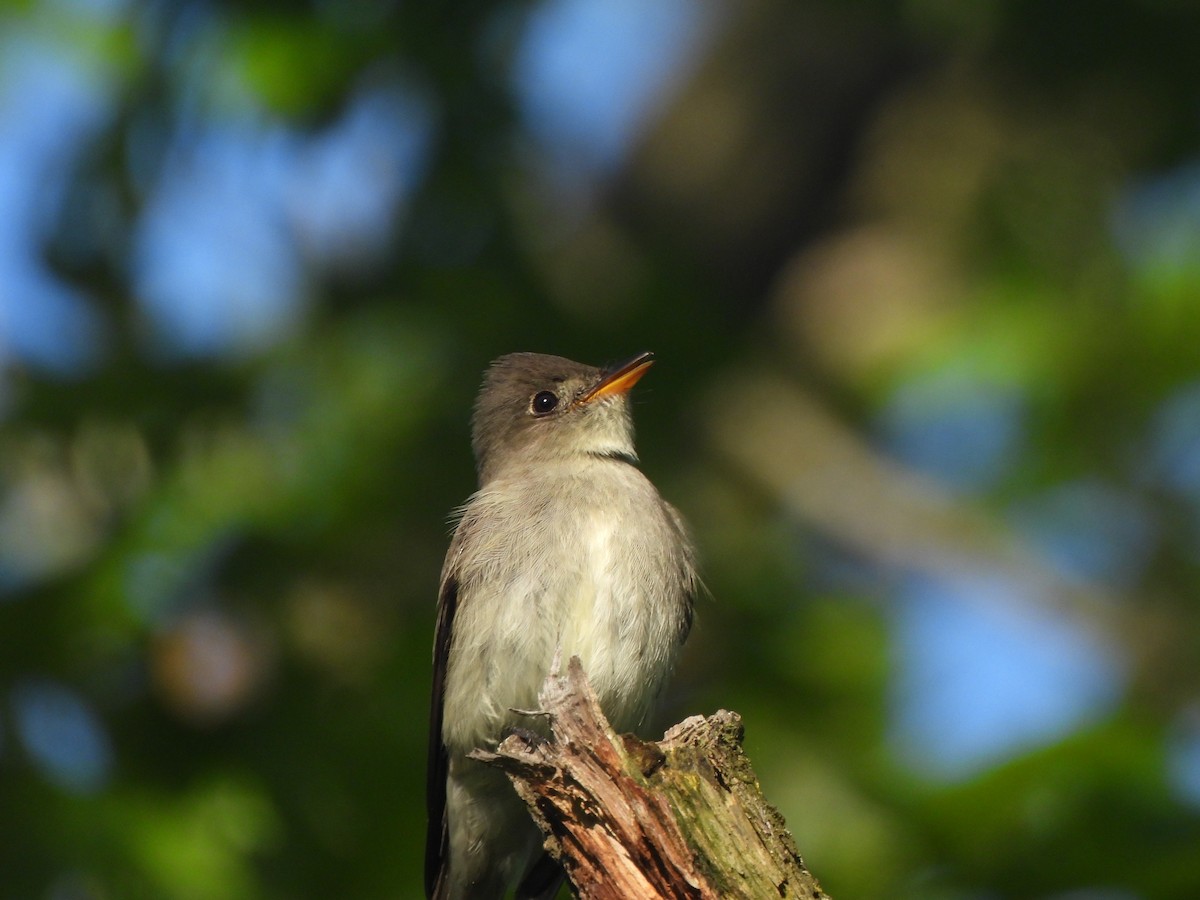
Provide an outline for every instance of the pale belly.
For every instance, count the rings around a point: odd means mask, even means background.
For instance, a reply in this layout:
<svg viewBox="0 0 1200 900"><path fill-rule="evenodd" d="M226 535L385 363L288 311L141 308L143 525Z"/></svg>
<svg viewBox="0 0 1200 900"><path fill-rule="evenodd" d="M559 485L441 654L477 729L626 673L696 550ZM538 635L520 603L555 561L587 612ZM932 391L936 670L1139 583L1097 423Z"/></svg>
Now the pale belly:
<svg viewBox="0 0 1200 900"><path fill-rule="evenodd" d="M681 638L685 585L662 540L669 531L657 505L640 517L621 510L570 519L576 526L541 531L559 536L557 541L534 540L529 529L515 531L477 572L469 572L454 629L456 633L446 685L445 739L452 753L496 742L510 726L539 729L542 721L513 711L537 709L537 693L557 654L564 668L570 656L579 656L606 715L619 732L641 727L673 664Z"/></svg>

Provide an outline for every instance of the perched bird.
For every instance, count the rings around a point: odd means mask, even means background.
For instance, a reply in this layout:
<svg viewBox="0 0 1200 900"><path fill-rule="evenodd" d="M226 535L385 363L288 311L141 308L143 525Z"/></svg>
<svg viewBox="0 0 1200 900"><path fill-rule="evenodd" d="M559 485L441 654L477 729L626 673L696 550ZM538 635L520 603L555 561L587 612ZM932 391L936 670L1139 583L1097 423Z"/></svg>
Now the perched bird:
<svg viewBox="0 0 1200 900"><path fill-rule="evenodd" d="M563 661L578 654L607 717L619 732L642 727L689 631L697 582L692 551L683 521L639 469L627 393L653 363L653 354L643 353L606 371L549 354L513 353L495 360L486 372L473 414L472 439L480 487L462 508L441 575L435 643L427 793L426 895L441 900L501 898L516 885L518 897L553 897L562 873L541 850L541 835L504 774L466 757L473 748L492 747L513 727L536 727L516 710L536 709L538 692L557 652Z"/></svg>

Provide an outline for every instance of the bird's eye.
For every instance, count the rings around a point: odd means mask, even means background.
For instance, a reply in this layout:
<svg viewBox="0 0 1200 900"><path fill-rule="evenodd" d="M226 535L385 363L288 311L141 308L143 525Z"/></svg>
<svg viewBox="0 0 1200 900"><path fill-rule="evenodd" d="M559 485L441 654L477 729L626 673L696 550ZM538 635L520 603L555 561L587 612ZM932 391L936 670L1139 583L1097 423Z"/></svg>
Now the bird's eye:
<svg viewBox="0 0 1200 900"><path fill-rule="evenodd" d="M559 399L557 395L550 391L540 391L532 398L530 407L531 411L534 415L541 416L547 415L555 409L559 403Z"/></svg>

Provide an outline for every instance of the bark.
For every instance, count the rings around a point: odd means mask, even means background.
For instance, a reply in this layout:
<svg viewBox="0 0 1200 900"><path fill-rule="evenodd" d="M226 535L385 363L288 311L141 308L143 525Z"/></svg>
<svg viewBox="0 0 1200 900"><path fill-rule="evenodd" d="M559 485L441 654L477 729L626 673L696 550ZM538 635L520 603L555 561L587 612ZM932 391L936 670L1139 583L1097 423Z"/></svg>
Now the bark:
<svg viewBox="0 0 1200 900"><path fill-rule="evenodd" d="M660 742L645 742L631 735L616 735L602 713L577 657L571 658L566 675L550 674L539 696L542 713L550 719L550 740L524 732L507 737L494 752L477 751L471 755L506 772L546 837L545 847L564 867L578 897L588 900L654 900L658 898L827 898L802 861L779 813L766 803L741 744L744 729L737 713L722 710L709 717L694 716L670 728Z"/></svg>

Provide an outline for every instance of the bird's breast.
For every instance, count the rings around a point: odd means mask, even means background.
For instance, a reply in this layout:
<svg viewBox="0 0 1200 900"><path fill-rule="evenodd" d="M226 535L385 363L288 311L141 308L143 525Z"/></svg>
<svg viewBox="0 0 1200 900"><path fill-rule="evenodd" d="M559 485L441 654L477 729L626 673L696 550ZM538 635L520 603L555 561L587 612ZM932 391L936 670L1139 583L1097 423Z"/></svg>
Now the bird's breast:
<svg viewBox="0 0 1200 900"><path fill-rule="evenodd" d="M618 730L637 729L671 669L680 640L687 588L680 568L682 538L656 491L636 469L613 462L588 479L572 478L541 486L536 493L495 490L483 500L487 507L470 512L486 522L486 539L464 548L459 617L447 689L478 690L483 718L475 724L491 737L512 721L511 709L535 707L537 692L557 652L564 664L573 655L579 656L607 716Z"/></svg>

